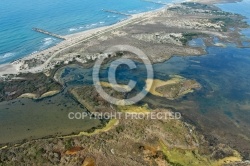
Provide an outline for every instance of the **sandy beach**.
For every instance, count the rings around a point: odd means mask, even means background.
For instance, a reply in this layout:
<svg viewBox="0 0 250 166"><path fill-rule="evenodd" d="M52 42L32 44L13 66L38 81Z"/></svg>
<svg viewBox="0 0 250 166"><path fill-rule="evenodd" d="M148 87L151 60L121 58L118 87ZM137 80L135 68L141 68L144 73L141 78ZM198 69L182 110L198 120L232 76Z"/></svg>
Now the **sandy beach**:
<svg viewBox="0 0 250 166"><path fill-rule="evenodd" d="M36 73L45 71L54 67L50 63L53 58L65 50L75 46L81 43L86 42L90 40L98 37L106 33L114 31L120 28L130 24L134 24L145 21L157 16L160 12L164 12L167 8L174 4L170 4L156 10L151 11L132 15L128 19L124 20L112 25L108 26L101 27L77 33L64 36L65 40L54 46L39 52L32 54L26 56L11 63L4 64L0 65L0 77L4 77L6 75L13 74L15 75L21 73ZM219 3L223 3L236 2L241 0L208 0L210 1L204 0L187 0L187 2L197 2L209 4ZM34 61L33 67L28 67L25 63L26 60ZM221 34L214 32L204 32L212 34L216 36L221 35ZM224 35L220 37L225 37Z"/></svg>
<svg viewBox="0 0 250 166"><path fill-rule="evenodd" d="M10 74L29 73L35 73L44 71L45 68L50 68L50 66L47 66L52 59L59 53L68 48L78 44L82 42L88 41L105 33L110 32L127 25L129 24L141 22L151 18L157 15L157 13L162 11L165 10L166 6L159 9L143 13L136 14L132 15L128 19L124 20L112 25L108 26L101 27L84 31L69 35L63 36L66 40L65 40L54 46L39 52L32 54L26 56L11 63L8 63L0 65L0 77L4 77L2 76ZM25 69L20 69L20 66L24 65L24 61L26 60L30 60L33 59L38 59L43 60L46 62L33 68ZM43 55L49 55L48 57Z"/></svg>

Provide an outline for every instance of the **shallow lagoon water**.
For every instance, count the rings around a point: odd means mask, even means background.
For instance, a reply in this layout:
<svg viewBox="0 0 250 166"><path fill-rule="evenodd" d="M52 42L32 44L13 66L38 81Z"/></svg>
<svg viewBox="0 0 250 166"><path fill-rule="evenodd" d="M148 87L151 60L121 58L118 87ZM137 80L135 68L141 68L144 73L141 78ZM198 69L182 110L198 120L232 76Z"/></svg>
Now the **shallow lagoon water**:
<svg viewBox="0 0 250 166"><path fill-rule="evenodd" d="M231 44L227 44L227 47L207 47L207 55L199 56L174 56L169 60L162 63L153 64L155 78L165 80L169 79L171 75L179 75L190 79L194 79L202 85L202 89L177 100L173 101L158 97L149 94L142 102L147 102L154 107L160 107L171 108L175 111L180 111L186 121L196 125L198 129L202 131L205 136L228 144L244 153L245 151L244 157L249 158L250 132L250 64L250 48L237 48ZM118 83L126 83L131 79L137 81L137 89L141 89L145 84L146 72L143 64L136 62L137 66L137 70L130 70L125 66L121 66L116 72ZM63 74L64 78L74 78L72 79L67 79L69 84L73 85L92 84L92 69L85 69L81 67L72 68L68 66L68 72ZM100 72L100 76L103 81L107 81L109 67L105 66ZM202 42L196 39L194 43L200 45Z"/></svg>
<svg viewBox="0 0 250 166"><path fill-rule="evenodd" d="M235 13L240 14L247 17L246 21L249 23L250 23L250 10L249 12L250 1L248 0L244 0L241 2L231 3L219 4L215 5L217 6L223 10L226 11Z"/></svg>
<svg viewBox="0 0 250 166"><path fill-rule="evenodd" d="M66 94L62 93L52 97L47 98L40 100L22 99L18 99L7 102L1 102L0 105L0 144L4 144L4 143L20 141L24 139L33 139L51 136L52 137L72 134L72 132L78 132L87 130L100 124L99 120L90 119L87 117L83 119L75 120L77 119L71 120L67 117L69 112L83 112L87 110L80 104L76 102Z"/></svg>

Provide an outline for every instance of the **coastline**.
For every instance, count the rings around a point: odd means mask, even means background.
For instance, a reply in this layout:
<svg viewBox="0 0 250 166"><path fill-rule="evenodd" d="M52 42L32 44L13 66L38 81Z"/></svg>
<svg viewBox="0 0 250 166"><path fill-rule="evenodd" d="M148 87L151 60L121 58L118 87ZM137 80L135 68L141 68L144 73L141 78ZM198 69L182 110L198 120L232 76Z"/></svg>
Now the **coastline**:
<svg viewBox="0 0 250 166"><path fill-rule="evenodd" d="M21 73L36 73L43 72L50 68L49 63L56 55L65 50L73 46L92 39L102 35L103 34L113 31L129 24L141 22L151 18L155 16L159 12L163 12L169 7L176 4L174 1L160 8L154 10L141 13L133 14L128 18L126 19L111 25L96 28L63 36L66 40L63 41L54 46L48 48L44 50L37 52L33 54L29 54L21 58L8 63L0 64L0 79L5 77L5 75L17 75ZM201 0L185 0L184 2L195 2L207 4L230 3L234 3L242 0L211 0L207 1ZM21 66L24 66L24 61L33 59L38 59L45 62L39 66L29 69L21 69Z"/></svg>
<svg viewBox="0 0 250 166"><path fill-rule="evenodd" d="M0 65L0 77L2 77L5 75L14 74L14 75L22 73L35 73L42 72L48 64L51 59L57 54L66 49L73 46L85 41L87 41L91 39L99 36L103 34L114 30L135 22L141 22L147 19L149 19L159 12L164 11L169 5L170 7L172 3L169 4L164 6L158 9L146 12L136 14L132 14L131 17L111 25L96 28L76 33L63 36L66 39L56 45L41 51L37 52L36 53L27 55L22 58L15 60L12 62L7 63L3 64ZM35 58L39 58L44 59L43 55L50 54L52 53L52 55L46 60L44 64L43 64L38 67L28 70L20 70L20 66L22 66L25 60L29 60ZM144 18L142 17L146 17L146 19L141 19L139 18Z"/></svg>

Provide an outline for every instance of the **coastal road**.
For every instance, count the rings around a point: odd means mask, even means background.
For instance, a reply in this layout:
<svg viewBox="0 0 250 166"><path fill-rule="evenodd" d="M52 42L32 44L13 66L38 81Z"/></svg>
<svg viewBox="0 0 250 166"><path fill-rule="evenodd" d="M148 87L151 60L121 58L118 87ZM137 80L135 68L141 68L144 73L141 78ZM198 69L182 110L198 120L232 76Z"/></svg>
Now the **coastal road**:
<svg viewBox="0 0 250 166"><path fill-rule="evenodd" d="M131 16L133 17L129 19L121 22L114 25L109 26L105 28L103 29L105 30L100 30L94 33L95 34L89 34L92 35L88 37L84 37L80 39L74 43L73 43L69 46L67 46L64 48L53 53L53 55L49 57L46 61L46 62L41 65L30 69L22 70L22 72L29 72L34 73L43 71L50 68L49 64L52 60L54 58L61 52L65 50L92 39L100 36L104 34L118 29L132 23L139 23L145 21L153 16L149 15L146 15L145 13L143 14L142 14ZM66 41L71 39L67 39L66 37Z"/></svg>

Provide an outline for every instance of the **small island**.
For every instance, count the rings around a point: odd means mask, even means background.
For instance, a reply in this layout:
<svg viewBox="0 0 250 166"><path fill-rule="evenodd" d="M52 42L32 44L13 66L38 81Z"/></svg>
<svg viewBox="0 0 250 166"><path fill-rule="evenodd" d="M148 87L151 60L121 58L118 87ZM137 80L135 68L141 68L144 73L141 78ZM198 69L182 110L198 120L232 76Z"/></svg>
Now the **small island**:
<svg viewBox="0 0 250 166"><path fill-rule="evenodd" d="M148 79L146 82L146 90L152 94L156 96L164 97L170 100L174 100L184 96L186 94L194 92L194 90L197 90L201 88L201 85L197 82L194 80L192 80L186 79L180 76L176 76L175 74L170 80L164 81L156 79ZM150 88L147 86L152 83L152 87Z"/></svg>

